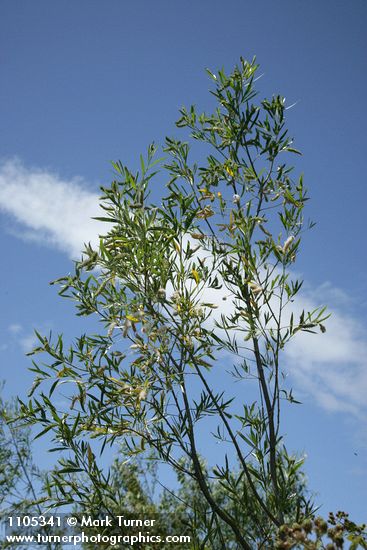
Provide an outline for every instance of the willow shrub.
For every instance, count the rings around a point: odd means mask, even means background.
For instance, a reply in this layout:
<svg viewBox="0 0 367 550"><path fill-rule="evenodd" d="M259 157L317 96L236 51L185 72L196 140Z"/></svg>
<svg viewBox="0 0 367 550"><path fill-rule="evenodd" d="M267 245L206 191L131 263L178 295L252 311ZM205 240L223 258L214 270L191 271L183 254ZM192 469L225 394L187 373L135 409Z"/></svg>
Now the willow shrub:
<svg viewBox="0 0 367 550"><path fill-rule="evenodd" d="M282 436L281 412L283 400L296 401L282 376L283 349L300 331L324 331L324 307L313 311L299 311L296 298L303 282L292 277L292 268L298 256L305 227L303 213L307 197L302 177L295 177L287 161L296 151L286 128L286 103L281 95L259 101L255 88L257 64L242 59L231 74L209 72L217 106L212 114L198 113L195 107L181 110L177 126L190 132L190 144L197 140L207 154L203 162L191 162L189 142L166 138L165 159L155 159L155 146L151 146L137 173L118 162L114 163L115 178L110 187L102 187L101 205L107 233L101 235L98 249L88 244L73 274L58 280L61 295L75 300L78 315L95 315L103 324L100 334L82 335L67 349L61 337L38 336L40 344L32 353L41 353L49 359L33 365L36 377L30 401L23 405L23 415L42 428L38 435L50 432L56 444L53 448L62 453L60 463L49 484L49 495L58 490L58 503L87 499L86 489L75 481L75 475L84 471L96 487L95 499L108 483L108 476L97 462L96 439L103 447L122 443L126 457L153 451L157 459L194 483L209 511L207 526L209 540L228 541L227 547L252 548L270 543L281 524L299 521L313 513L302 486L300 471L302 461L287 453ZM164 189L163 197L154 203L150 198L152 189ZM61 411L59 395L66 391L70 404ZM231 389L230 379L242 381ZM218 498L218 486L226 497ZM211 439L221 444L212 447ZM211 431L203 435L206 425Z"/></svg>

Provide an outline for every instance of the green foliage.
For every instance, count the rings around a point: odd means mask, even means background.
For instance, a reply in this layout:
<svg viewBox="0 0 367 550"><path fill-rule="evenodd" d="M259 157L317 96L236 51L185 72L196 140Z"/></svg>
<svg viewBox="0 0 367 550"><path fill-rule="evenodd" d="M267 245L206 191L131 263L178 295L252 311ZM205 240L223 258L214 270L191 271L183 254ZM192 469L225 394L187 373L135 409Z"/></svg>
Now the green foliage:
<svg viewBox="0 0 367 550"><path fill-rule="evenodd" d="M0 516L4 518L21 514L39 515L44 513L44 504L43 491L45 480L45 473L38 468L34 462L31 450L31 436L30 429L21 424L17 418L20 414L16 403L12 401L3 401L0 397ZM58 545L45 544L48 550L60 548ZM8 548L12 546L4 541L0 543L0 548ZM18 549L30 547L18 545ZM47 526L44 533L47 534Z"/></svg>
<svg viewBox="0 0 367 550"><path fill-rule="evenodd" d="M35 382L29 403L22 403L22 416L39 427L39 436L49 431L55 442L54 450L63 454L49 487L50 500L55 490L60 497L56 503L69 503L71 498L84 502L85 490L77 482L80 471L91 480L98 502L109 478L97 463L97 450L109 445L122 444L127 457L151 452L191 484L211 520L205 524L208 548L220 547L224 539L228 548L266 547L275 538L278 526L312 515L312 505L297 485L301 462L286 452L281 431L281 400L296 401L282 379L281 363L284 346L301 331L324 331L325 309L297 312L295 300L303 282L292 278L291 268L299 252L304 227L303 210L308 197L301 177L295 178L287 159L297 152L285 126L286 104L280 95L258 102L255 87L257 64L242 60L230 75L210 73L218 108L211 114L198 113L194 106L182 110L177 126L184 129L209 152L204 160L191 162L189 143L167 137L164 160L155 160L155 147L151 145L136 174L119 162L113 164L116 176L110 187L102 187L101 203L107 228L97 251L88 244L73 274L58 280L61 295L75 301L78 316L95 315L104 326L99 335L82 335L67 349L61 335L55 339L38 334L39 346L32 352L46 354L48 362L34 362ZM218 443L216 455L203 466L201 438L207 426L206 438ZM165 196L156 203L150 200L153 180L165 181ZM62 390L70 405L60 411L57 396ZM240 391L235 391L229 380L241 380ZM233 364L224 384L224 365ZM251 381L257 381L257 395Z"/></svg>
<svg viewBox="0 0 367 550"><path fill-rule="evenodd" d="M141 458L127 464L116 459L111 468L109 478L105 480L105 487L98 483L98 490L86 479L78 479L78 485L85 488L85 499L83 503L78 503L77 511L96 517L107 515L112 518L121 515L128 517L148 518L156 520L154 526L149 528L149 532L163 537L169 534L190 535L190 548L237 548L237 543L232 530L214 515L207 501L202 498L202 494L196 482L182 473L178 474L178 486L174 491L164 487L162 491L156 462L153 457L148 461ZM245 525L254 540L258 537L260 527L257 522L261 518L267 523L263 511L249 500L250 492L244 489L242 505L233 499L233 493L228 491L218 480L211 480L207 467L202 463L205 479L216 502L224 509L235 517L239 525ZM305 491L303 477L298 475L293 489L300 494ZM241 473L234 470L231 475L233 483L241 484ZM124 529L106 527L106 534L122 534ZM156 544L151 547L164 548L164 542L161 546ZM264 529L264 536L270 535ZM146 543L143 548L151 548ZM186 542L181 548L188 547ZM71 495L75 492L71 489Z"/></svg>
<svg viewBox="0 0 367 550"><path fill-rule="evenodd" d="M42 478L42 474L33 462L31 453L30 438L30 432L29 428L21 427L15 419L19 411L15 403L0 401L0 502L1 510L5 513L15 512L17 510L23 510L27 511L36 499L36 488Z"/></svg>

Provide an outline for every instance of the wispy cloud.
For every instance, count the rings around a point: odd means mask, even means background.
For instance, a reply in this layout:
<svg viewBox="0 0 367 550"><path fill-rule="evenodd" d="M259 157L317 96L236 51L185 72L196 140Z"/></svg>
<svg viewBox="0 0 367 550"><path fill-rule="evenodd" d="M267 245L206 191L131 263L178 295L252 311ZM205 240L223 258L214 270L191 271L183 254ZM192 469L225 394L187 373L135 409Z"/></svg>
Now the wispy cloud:
<svg viewBox="0 0 367 550"><path fill-rule="evenodd" d="M367 350L366 327L350 308L350 297L342 290L327 282L315 288L307 287L295 302L298 314L303 309L310 311L325 303L332 315L326 324L328 331L324 334L312 335L300 332L287 347L284 355L286 368L289 372L291 382L304 398L314 398L320 406L329 411L343 411L359 417L367 415ZM35 240L49 246L54 246L74 258L79 256L85 242L97 242L97 235L106 231L105 225L90 219L99 214L98 194L90 191L81 179L66 181L56 174L40 169L29 169L16 160L0 163L0 209L13 218L18 235L22 238ZM231 300L223 301L227 292L207 289L203 296L204 301L211 301L220 305L217 315L230 313ZM28 351L34 342L33 335L21 333L20 327L13 325L8 329L18 340L22 348Z"/></svg>
<svg viewBox="0 0 367 550"><path fill-rule="evenodd" d="M18 323L12 323L6 328L11 337L7 337L7 342L0 345L0 351L5 351L9 349L20 349L24 353L28 353L34 348L39 341L35 333L34 327L25 327ZM46 334L50 329L53 323L49 321L50 322L38 324L37 329L41 334Z"/></svg>
<svg viewBox="0 0 367 550"><path fill-rule="evenodd" d="M327 332L323 334L298 333L286 348L285 355L291 376L299 390L314 397L322 407L329 411L341 411L348 412L361 417L367 417L367 333L366 328L356 315L350 312L348 296L341 290L327 283L315 289L307 288L299 300L299 307L309 311L321 304L327 304L331 317L326 321Z"/></svg>
<svg viewBox="0 0 367 550"><path fill-rule="evenodd" d="M78 258L85 242L97 242L98 234L106 230L100 223L90 218L101 214L99 207L98 194L88 190L86 184L79 177L68 182L56 174L46 170L27 168L18 160L10 160L0 164L0 210L11 216L16 223L13 227L14 233L24 239L37 241L56 248L74 258ZM19 229L19 223L22 229L21 233Z"/></svg>
<svg viewBox="0 0 367 550"><path fill-rule="evenodd" d="M327 332L321 333L319 329L315 329L316 333L298 332L285 347L285 351L281 357L281 367L289 377L289 384L294 387L296 395L302 400L314 399L320 407L330 412L347 412L356 417L367 419L367 330L365 325L353 309L355 298L350 296L343 290L327 281L316 287L305 284L303 289L296 297L294 303L290 303L284 311L282 325L288 326L291 313L293 312L295 324L303 310L307 314L325 305L330 316L324 323ZM221 321L221 315L230 316L235 312L231 294L223 287L218 291L204 286L200 301L216 303L219 307L212 314L208 325L214 329L215 321ZM202 260L206 257L206 265L212 266L213 259L209 253L204 253L199 249L193 256L194 260L198 258ZM277 311L279 306L278 299L272 298L271 303L273 311ZM243 333L237 332L238 343L243 342ZM303 279L298 273L291 273L294 279ZM222 337L226 336L223 331L219 331ZM250 348L251 342L246 343ZM190 242L193 248L195 243Z"/></svg>
<svg viewBox="0 0 367 550"><path fill-rule="evenodd" d="M34 331L31 332L27 334L26 334L19 339L19 343L21 348L24 353L28 353L36 346L39 341L37 337L34 332Z"/></svg>

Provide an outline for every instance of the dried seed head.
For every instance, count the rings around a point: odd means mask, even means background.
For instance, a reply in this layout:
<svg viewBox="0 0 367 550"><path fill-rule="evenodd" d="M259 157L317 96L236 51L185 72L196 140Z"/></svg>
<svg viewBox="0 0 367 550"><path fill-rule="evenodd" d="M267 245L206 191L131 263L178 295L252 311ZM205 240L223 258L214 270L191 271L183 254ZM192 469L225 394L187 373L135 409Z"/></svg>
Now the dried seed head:
<svg viewBox="0 0 367 550"><path fill-rule="evenodd" d="M283 248L283 252L286 253L289 248L294 240L296 238L292 235L290 235L286 240L282 248Z"/></svg>
<svg viewBox="0 0 367 550"><path fill-rule="evenodd" d="M315 529L317 534L324 534L326 533L328 528L327 523L323 518L319 517L318 516L315 520Z"/></svg>
<svg viewBox="0 0 367 550"><path fill-rule="evenodd" d="M140 390L138 397L139 401L144 400L146 398L147 394L147 392L145 388L144 388Z"/></svg>
<svg viewBox="0 0 367 550"><path fill-rule="evenodd" d="M123 325L123 336L126 337L130 328L132 327L132 324L129 319L125 319L125 321Z"/></svg>
<svg viewBox="0 0 367 550"><path fill-rule="evenodd" d="M312 525L313 527L312 521L311 519L307 519L302 522L302 526L306 533L310 533L312 530Z"/></svg>
<svg viewBox="0 0 367 550"><path fill-rule="evenodd" d="M260 287L256 282L249 282L248 285L249 286L251 290L254 295L258 295L258 294L262 293L263 289L262 291L261 285Z"/></svg>
<svg viewBox="0 0 367 550"><path fill-rule="evenodd" d="M115 328L117 324L116 321L113 321L109 326L107 336L110 337L111 337Z"/></svg>

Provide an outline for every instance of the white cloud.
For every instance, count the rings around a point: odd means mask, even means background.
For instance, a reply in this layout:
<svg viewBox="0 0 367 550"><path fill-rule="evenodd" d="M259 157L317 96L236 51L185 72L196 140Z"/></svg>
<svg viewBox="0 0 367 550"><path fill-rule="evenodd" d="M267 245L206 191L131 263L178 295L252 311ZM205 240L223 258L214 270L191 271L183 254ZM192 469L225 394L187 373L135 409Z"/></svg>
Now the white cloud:
<svg viewBox="0 0 367 550"><path fill-rule="evenodd" d="M64 180L57 175L46 170L27 168L18 160L11 160L0 164L0 210L9 215L22 226L20 232L15 225L15 234L27 240L35 240L47 245L55 247L74 258L78 258L85 242L97 243L98 234L106 230L105 225L90 218L101 215L98 199L99 195L88 190L82 179Z"/></svg>
<svg viewBox="0 0 367 550"><path fill-rule="evenodd" d="M327 305L332 316L326 323L327 333L314 335L299 332L286 348L285 361L292 382L299 394L313 396L321 407L329 411L344 411L359 417L367 415L367 351L366 328L349 309L350 297L342 290L329 283L325 283L316 288L308 288L295 300L296 312L313 310L321 304ZM17 222L16 233L19 237L38 241L49 246L53 246L73 257L79 257L84 243L90 241L96 245L98 234L106 231L105 225L90 218L100 214L97 194L89 191L80 179L65 181L57 175L45 170L25 168L19 161L13 160L0 164L0 210L9 215ZM221 300L229 292L207 289L202 296L202 300L220 304L214 315L219 318L221 313L231 314L231 299ZM25 335L18 343L28 352L34 343L34 335ZM8 329L15 337L21 330L15 324Z"/></svg>
<svg viewBox="0 0 367 550"><path fill-rule="evenodd" d="M7 343L0 346L0 351L4 351L10 348L20 348L22 352L27 353L31 351L39 342L33 327L29 329L24 327L19 323L12 323L7 327L10 334L10 338L9 338ZM44 323L39 326L38 330L42 335L48 332L53 322L47 322L49 323Z"/></svg>
<svg viewBox="0 0 367 550"><path fill-rule="evenodd" d="M285 354L291 376L299 390L312 395L322 407L329 411L345 411L361 417L367 417L367 333L366 328L359 319L348 310L348 297L344 292L328 283L313 290L308 288L299 299L299 307L309 311L321 304L326 304L331 316L325 323L327 330L326 334L318 334L298 333L294 339L288 344Z"/></svg>
<svg viewBox="0 0 367 550"><path fill-rule="evenodd" d="M37 337L34 332L33 330L32 332L26 335L19 339L19 344L21 348L24 353L29 353L38 343L39 345L39 341Z"/></svg>
<svg viewBox="0 0 367 550"><path fill-rule="evenodd" d="M284 353L281 357L281 367L289 376L290 385L294 387L295 399L306 400L315 399L319 406L330 412L347 412L358 418L367 419L367 331L365 326L351 310L355 300L343 290L334 286L330 282L326 282L313 289L307 283L296 297L294 303L289 304L283 313L283 326L289 325L290 315L293 311L295 325L303 309L306 314L322 306L327 306L326 314L331 314L330 318L325 321L326 333L322 333L316 328L317 335L299 331L286 345ZM201 302L211 302L218 305L207 322L208 328L214 328L216 321L220 322L222 314L228 317L234 313L234 306L231 294L224 286L218 291L204 286L199 298ZM206 265L211 269L213 265L213 256L199 248L190 261L206 260ZM239 344L244 343L249 349L252 342L243 342L244 333L237 331L236 337ZM272 297L271 304L273 311L277 312L279 305L278 299ZM303 280L300 274L293 272L292 279ZM190 242L191 248L195 248L197 243L187 238L185 243ZM224 331L216 329L218 335L225 339ZM269 323L268 328L276 325ZM221 283L221 277L217 276Z"/></svg>

